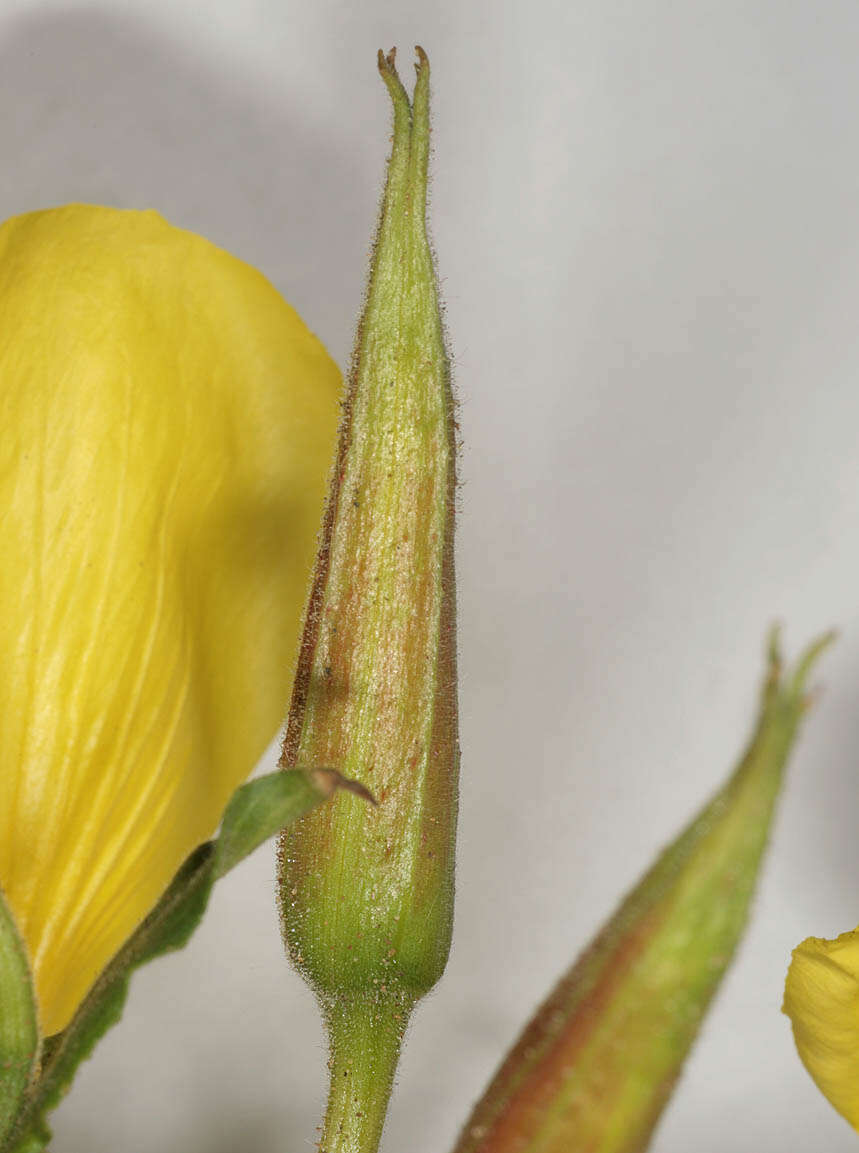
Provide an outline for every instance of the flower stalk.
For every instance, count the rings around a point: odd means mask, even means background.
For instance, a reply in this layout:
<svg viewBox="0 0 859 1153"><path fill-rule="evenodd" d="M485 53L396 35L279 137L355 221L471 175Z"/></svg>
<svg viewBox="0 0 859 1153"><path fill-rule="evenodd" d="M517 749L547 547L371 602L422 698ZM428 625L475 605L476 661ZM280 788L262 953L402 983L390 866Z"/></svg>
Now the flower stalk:
<svg viewBox="0 0 859 1153"><path fill-rule="evenodd" d="M429 63L418 47L417 79L411 103L395 68L394 52L379 56L379 70L393 103L394 133L364 312L361 319L341 429L339 450L311 593L281 765L330 764L363 783L380 802L372 810L341 794L319 820L310 815L285 833L281 853L281 903L283 930L291 958L316 992L329 1030L332 1086L320 1147L326 1153L372 1153L378 1145L405 1025L415 1002L436 983L446 963L452 927L454 846L458 765L453 554L455 439L454 411L433 262L425 223L429 140Z"/></svg>

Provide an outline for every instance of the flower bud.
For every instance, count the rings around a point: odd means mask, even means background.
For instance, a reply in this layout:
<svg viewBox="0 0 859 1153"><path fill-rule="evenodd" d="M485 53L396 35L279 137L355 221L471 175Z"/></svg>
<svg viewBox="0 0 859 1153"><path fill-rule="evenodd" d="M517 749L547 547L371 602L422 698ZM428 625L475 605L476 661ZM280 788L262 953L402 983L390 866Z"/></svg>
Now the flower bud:
<svg viewBox="0 0 859 1153"><path fill-rule="evenodd" d="M656 862L553 991L514 1045L462 1132L454 1153L639 1153L646 1148L712 998L730 962L744 928L785 765L805 706L804 681L826 638L809 649L792 676L783 681L774 637L758 721L746 753L725 786Z"/></svg>
<svg viewBox="0 0 859 1153"><path fill-rule="evenodd" d="M418 48L417 80L411 105L390 56L379 55L379 69L393 101L394 133L378 233L341 429L339 453L311 595L283 754L284 766L327 764L362 782L379 800L375 810L344 794L286 832L282 847L281 900L284 932L291 958L320 997L332 1048L332 1091L321 1149L374 1150L378 1141L402 1033L412 1004L439 979L448 955L453 910L453 861L458 765L453 576L454 440L453 405L433 263L425 226L429 132L429 64Z"/></svg>

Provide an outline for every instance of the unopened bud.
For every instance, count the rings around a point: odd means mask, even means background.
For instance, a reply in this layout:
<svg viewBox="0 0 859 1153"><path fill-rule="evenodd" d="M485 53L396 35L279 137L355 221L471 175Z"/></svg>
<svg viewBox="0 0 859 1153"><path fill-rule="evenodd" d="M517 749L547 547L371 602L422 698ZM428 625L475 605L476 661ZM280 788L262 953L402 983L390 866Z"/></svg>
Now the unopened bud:
<svg viewBox="0 0 859 1153"><path fill-rule="evenodd" d="M806 703L804 682L827 637L810 648L792 675L783 679L774 635L758 721L746 753L725 786L656 862L553 991L512 1048L462 1132L454 1153L639 1153L646 1148L712 998L730 962L744 928L785 767Z"/></svg>
<svg viewBox="0 0 859 1153"><path fill-rule="evenodd" d="M329 764L365 785L379 803L377 809L341 793L319 818L312 814L288 831L282 845L281 898L283 927L291 958L319 996L328 1026L332 1053L332 1087L321 1150L376 1149L404 1028L414 1002L432 987L443 971L449 950L453 904L453 862L458 768L453 553L455 427L452 398L433 263L425 226L429 132L429 64L418 48L417 78L412 105L389 56L379 55L379 68L394 104L394 135L380 222L341 429L339 450L310 599L282 760L284 766Z"/></svg>

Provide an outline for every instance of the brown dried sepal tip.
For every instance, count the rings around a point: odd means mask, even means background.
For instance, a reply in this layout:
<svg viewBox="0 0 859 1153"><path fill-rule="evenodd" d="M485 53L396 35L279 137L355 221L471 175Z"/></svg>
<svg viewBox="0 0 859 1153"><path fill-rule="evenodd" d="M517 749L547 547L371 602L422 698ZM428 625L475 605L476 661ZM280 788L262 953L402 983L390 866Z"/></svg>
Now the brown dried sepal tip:
<svg viewBox="0 0 859 1153"><path fill-rule="evenodd" d="M328 768L319 768L311 771L312 780L325 795L329 796L339 790L346 791L360 797L375 806L379 805L376 798L366 787L357 780L346 778L336 770Z"/></svg>

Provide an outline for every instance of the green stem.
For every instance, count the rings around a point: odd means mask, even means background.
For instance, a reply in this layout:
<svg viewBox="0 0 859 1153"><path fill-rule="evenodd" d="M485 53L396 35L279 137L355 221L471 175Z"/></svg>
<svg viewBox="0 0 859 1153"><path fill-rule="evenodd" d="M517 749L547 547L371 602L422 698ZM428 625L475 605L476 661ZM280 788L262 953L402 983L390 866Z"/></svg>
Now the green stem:
<svg viewBox="0 0 859 1153"><path fill-rule="evenodd" d="M385 990L372 1000L359 996L327 1001L323 1007L329 1037L331 1078L329 1097L318 1153L376 1153L380 1141L406 1024L413 1005L413 998L402 993Z"/></svg>

